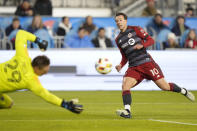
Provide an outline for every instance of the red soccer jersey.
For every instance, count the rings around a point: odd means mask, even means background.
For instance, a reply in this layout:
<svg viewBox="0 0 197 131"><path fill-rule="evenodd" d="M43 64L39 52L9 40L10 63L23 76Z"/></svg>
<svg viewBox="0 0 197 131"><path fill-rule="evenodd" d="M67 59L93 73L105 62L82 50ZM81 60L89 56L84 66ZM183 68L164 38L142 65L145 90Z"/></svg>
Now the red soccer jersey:
<svg viewBox="0 0 197 131"><path fill-rule="evenodd" d="M144 63L152 61L151 60L150 56L146 51L146 47L150 46L150 45L154 44L154 40L140 27L136 26L128 26L125 32L120 32L116 39L116 43L121 53L122 57L122 59L120 63L122 66L123 67L129 60L129 67L136 66ZM143 49L137 50L132 47L136 45L137 44L141 44L145 47Z"/></svg>

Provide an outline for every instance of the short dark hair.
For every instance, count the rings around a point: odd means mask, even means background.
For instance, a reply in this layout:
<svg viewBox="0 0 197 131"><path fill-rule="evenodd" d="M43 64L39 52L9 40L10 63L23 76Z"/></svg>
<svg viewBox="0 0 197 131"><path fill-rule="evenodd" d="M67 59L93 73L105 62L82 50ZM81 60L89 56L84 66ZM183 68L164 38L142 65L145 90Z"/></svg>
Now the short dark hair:
<svg viewBox="0 0 197 131"><path fill-rule="evenodd" d="M102 27L101 26L98 30L99 33L101 30L106 30Z"/></svg>
<svg viewBox="0 0 197 131"><path fill-rule="evenodd" d="M44 55L40 56L38 56L33 59L32 64L33 67L39 67L37 68L41 69L46 66L50 65L50 61L48 57Z"/></svg>
<svg viewBox="0 0 197 131"><path fill-rule="evenodd" d="M162 18L163 17L162 14L158 13L154 15L154 19L155 18L158 16L160 16Z"/></svg>
<svg viewBox="0 0 197 131"><path fill-rule="evenodd" d="M115 17L123 15L121 16L123 16L126 21L128 17L126 14L125 14L121 12L117 12L119 13L116 13Z"/></svg>
<svg viewBox="0 0 197 131"><path fill-rule="evenodd" d="M78 33L79 32L84 29L85 30L87 30L83 27L81 27L78 29Z"/></svg>
<svg viewBox="0 0 197 131"><path fill-rule="evenodd" d="M17 21L19 21L19 18L17 16L13 18L12 21L12 22Z"/></svg>
<svg viewBox="0 0 197 131"><path fill-rule="evenodd" d="M176 21L177 23L179 19L184 19L185 22L185 17L183 15L179 15L176 17Z"/></svg>
<svg viewBox="0 0 197 131"><path fill-rule="evenodd" d="M186 9L186 12L191 11L193 12L195 10L191 7L190 7Z"/></svg>
<svg viewBox="0 0 197 131"><path fill-rule="evenodd" d="M63 17L62 18L62 22L67 18L69 17L65 16Z"/></svg>

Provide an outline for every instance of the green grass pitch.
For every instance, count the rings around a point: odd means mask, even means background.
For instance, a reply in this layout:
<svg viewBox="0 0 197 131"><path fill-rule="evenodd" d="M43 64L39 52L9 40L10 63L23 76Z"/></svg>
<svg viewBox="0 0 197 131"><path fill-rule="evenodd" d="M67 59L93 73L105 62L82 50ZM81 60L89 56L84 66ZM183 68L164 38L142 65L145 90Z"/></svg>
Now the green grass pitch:
<svg viewBox="0 0 197 131"><path fill-rule="evenodd" d="M64 91L52 92L60 97L67 99L75 98L79 98L80 102L84 105L84 111L81 115L74 114L62 108L53 105L46 102L32 93L27 91L20 92L10 93L7 95L11 96L15 103L11 109L6 109L0 110L0 131L69 131L197 131L197 102L191 102L181 95L177 93L168 92L160 91L132 91L133 102L132 109L133 119L126 119L116 116L115 111L118 109L123 107L122 104L121 91ZM192 92L197 96L197 90Z"/></svg>

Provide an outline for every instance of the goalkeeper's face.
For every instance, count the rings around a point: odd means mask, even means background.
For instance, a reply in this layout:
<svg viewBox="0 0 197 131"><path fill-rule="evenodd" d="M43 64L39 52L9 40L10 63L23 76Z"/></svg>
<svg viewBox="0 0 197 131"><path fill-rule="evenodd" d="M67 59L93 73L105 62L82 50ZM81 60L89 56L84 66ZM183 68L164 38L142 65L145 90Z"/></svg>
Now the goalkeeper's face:
<svg viewBox="0 0 197 131"><path fill-rule="evenodd" d="M39 76L41 76L48 73L50 66L48 65L49 66L45 66L41 68L37 67L34 67L34 72Z"/></svg>

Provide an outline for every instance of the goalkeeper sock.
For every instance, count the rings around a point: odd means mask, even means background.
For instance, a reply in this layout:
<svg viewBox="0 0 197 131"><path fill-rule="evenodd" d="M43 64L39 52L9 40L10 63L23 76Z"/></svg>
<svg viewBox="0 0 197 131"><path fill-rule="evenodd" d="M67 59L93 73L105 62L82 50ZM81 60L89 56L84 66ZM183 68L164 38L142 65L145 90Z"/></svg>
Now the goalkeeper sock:
<svg viewBox="0 0 197 131"><path fill-rule="evenodd" d="M123 102L125 109L129 110L130 112L130 108L132 100L130 90L126 90L122 92L122 96Z"/></svg>

